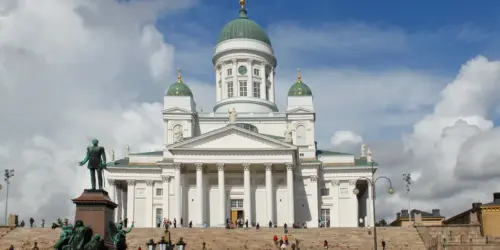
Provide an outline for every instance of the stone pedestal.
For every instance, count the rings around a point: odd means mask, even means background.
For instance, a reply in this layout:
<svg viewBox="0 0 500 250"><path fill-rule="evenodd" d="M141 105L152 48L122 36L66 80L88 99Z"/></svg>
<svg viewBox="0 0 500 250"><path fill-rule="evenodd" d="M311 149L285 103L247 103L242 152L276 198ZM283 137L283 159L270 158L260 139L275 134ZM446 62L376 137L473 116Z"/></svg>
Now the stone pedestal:
<svg viewBox="0 0 500 250"><path fill-rule="evenodd" d="M110 236L109 227L109 222L114 222L114 211L117 206L109 197L107 192L103 190L89 190L85 189L81 196L72 200L76 206L75 221L80 220L86 225L91 227L94 234L99 234L104 237L105 245L110 249L114 249L114 246Z"/></svg>

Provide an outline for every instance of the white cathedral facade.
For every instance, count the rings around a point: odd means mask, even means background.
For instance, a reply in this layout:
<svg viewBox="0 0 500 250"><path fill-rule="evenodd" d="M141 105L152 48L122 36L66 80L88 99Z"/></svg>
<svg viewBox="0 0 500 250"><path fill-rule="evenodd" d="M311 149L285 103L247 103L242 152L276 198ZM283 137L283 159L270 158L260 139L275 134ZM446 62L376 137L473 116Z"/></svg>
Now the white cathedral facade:
<svg viewBox="0 0 500 250"><path fill-rule="evenodd" d="M275 103L275 68L277 63L269 37L261 27L249 18L242 0L239 17L227 24L220 33L212 60L215 68L216 102L212 112L201 112L196 109L195 94L206 94L192 92L179 73L177 82L170 85L164 96L164 108L161 115L164 122L164 146L162 151L131 153L128 149L124 159L113 159L107 168L108 190L110 198L119 205L115 212L116 220L127 219L138 227L156 227L164 218L180 222L181 218L185 227L191 221L195 227L205 224L210 227L225 226L227 218L234 223L238 218L266 226L270 221L280 226L306 223L308 227L318 227L323 220L330 227L348 227L371 226L375 223L371 207L371 188L366 179L371 179L377 164L371 161L371 154L363 147L360 159L350 154L317 149L315 137L315 111L312 91L302 80L299 73L296 83L292 84L288 93L286 110L280 112ZM360 191L355 194L355 187Z"/></svg>

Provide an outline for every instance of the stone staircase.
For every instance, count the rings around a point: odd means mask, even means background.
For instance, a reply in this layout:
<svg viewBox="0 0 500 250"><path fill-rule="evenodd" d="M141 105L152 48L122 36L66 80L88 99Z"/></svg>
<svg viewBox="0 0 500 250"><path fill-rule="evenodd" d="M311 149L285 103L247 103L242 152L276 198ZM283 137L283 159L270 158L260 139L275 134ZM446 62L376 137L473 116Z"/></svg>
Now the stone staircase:
<svg viewBox="0 0 500 250"><path fill-rule="evenodd" d="M272 240L274 235L280 237L284 236L282 228L240 229L228 230L220 228L193 229L185 228L171 228L170 233L173 241L177 241L182 236L187 244L187 249L201 249L204 241L208 249L234 250L241 249L276 249ZM323 241L328 240L331 249L369 250L373 248L373 234L368 234L368 229L358 228L329 228L327 229L291 229L288 234L289 240L292 243L299 239L299 249L323 249ZM0 240L0 249L7 249L10 245L14 245L15 249L30 249L36 240L40 249L49 249L58 240L60 229L53 230L49 228L16 228ZM422 250L426 249L415 228L383 227L377 229L379 246L382 250L380 243L384 239L387 244L386 250ZM145 249L145 243L152 238L157 241L165 234L161 228L135 228L127 237L128 249Z"/></svg>

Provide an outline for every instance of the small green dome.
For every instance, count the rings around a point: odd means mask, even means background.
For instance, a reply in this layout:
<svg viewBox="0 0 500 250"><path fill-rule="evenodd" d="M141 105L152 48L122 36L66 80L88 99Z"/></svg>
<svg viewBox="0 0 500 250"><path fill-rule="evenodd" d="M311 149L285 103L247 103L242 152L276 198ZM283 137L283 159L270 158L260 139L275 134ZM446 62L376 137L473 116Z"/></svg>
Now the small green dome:
<svg viewBox="0 0 500 250"><path fill-rule="evenodd" d="M312 96L312 92L310 88L304 83L302 81L300 73L300 69L299 68L298 73L297 82L290 87L288 94L288 96Z"/></svg>
<svg viewBox="0 0 500 250"><path fill-rule="evenodd" d="M221 31L218 38L217 43L218 44L224 41L232 39L244 38L256 40L260 41L272 46L269 37L262 27L258 24L252 20L248 18L246 9L242 6L239 17L225 25Z"/></svg>
<svg viewBox="0 0 500 250"><path fill-rule="evenodd" d="M180 74L180 69L178 69L178 77L177 82L174 83L169 86L165 94L167 96L190 96L192 97L193 95L190 89L187 85L183 83L182 78Z"/></svg>

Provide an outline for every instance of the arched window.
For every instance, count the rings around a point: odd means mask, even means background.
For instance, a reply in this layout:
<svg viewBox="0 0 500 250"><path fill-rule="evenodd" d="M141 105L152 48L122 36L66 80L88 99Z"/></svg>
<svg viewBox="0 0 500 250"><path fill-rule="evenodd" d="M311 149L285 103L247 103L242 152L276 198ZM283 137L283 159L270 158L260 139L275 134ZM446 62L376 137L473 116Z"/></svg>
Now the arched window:
<svg viewBox="0 0 500 250"><path fill-rule="evenodd" d="M307 144L306 139L306 128L302 125L301 125L296 128L296 144L299 145L305 145Z"/></svg>

